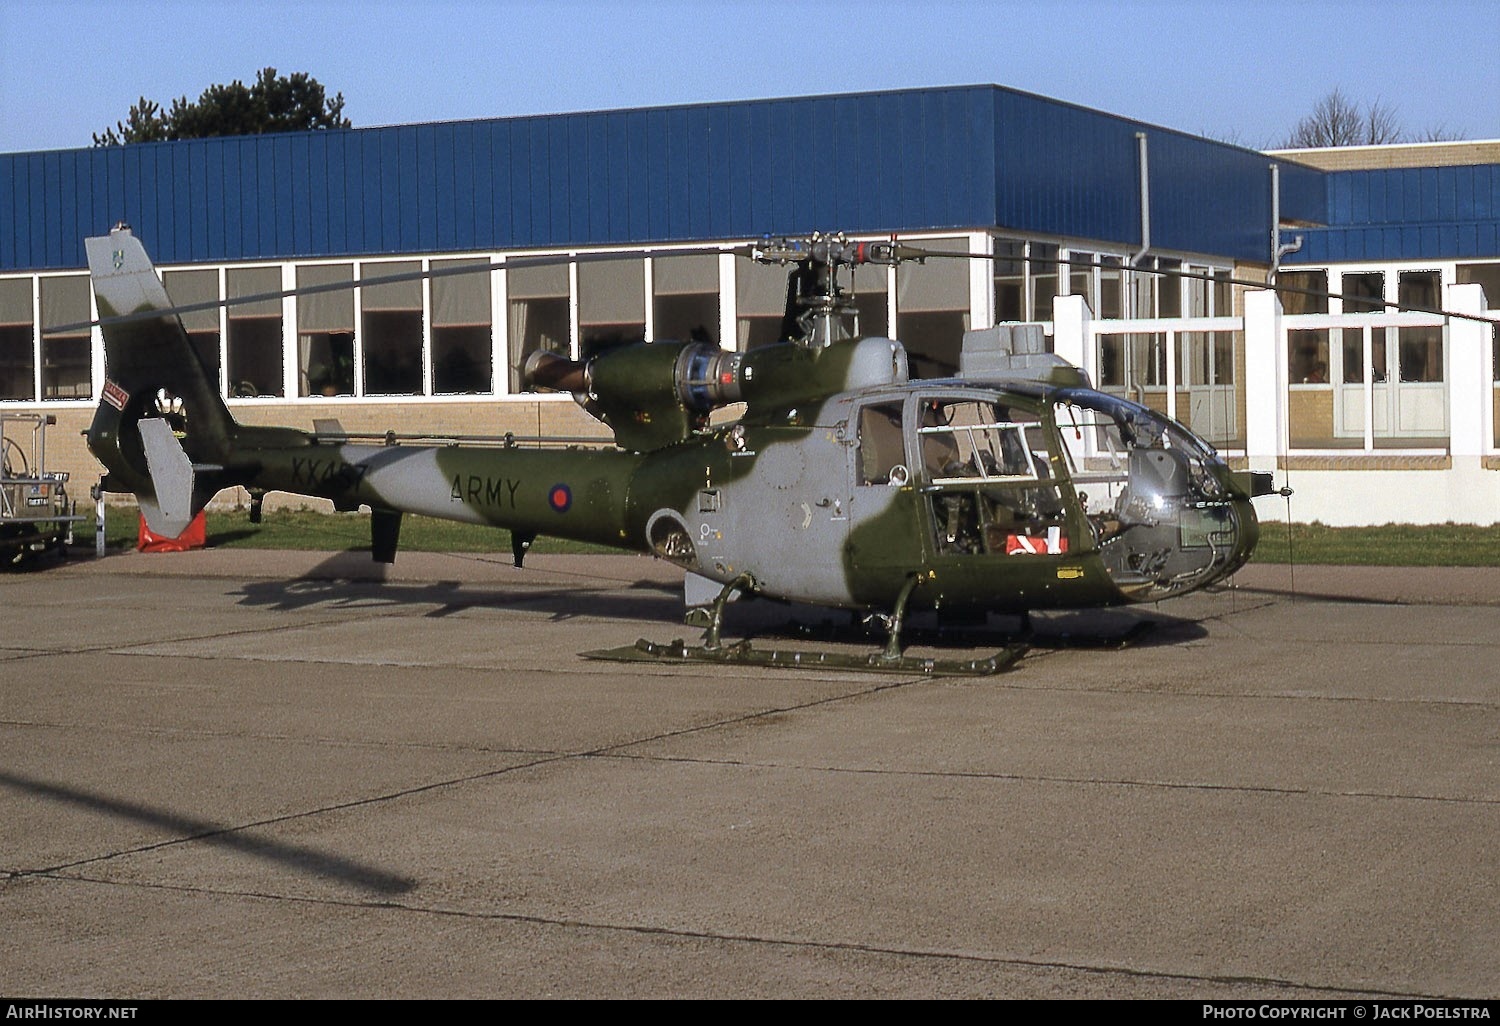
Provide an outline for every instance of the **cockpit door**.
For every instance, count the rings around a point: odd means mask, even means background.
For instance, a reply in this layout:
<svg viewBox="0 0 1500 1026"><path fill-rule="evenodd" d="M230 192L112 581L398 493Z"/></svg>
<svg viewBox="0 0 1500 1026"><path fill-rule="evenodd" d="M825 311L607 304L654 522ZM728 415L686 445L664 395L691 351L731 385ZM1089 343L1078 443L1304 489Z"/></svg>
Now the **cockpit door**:
<svg viewBox="0 0 1500 1026"><path fill-rule="evenodd" d="M916 486L908 452L906 427L911 401L899 397L868 402L855 408L850 425L856 443L849 447L848 475L850 484L849 529L846 556L852 579L874 588L899 589L902 579L921 564L924 552L918 516Z"/></svg>
<svg viewBox="0 0 1500 1026"><path fill-rule="evenodd" d="M1062 555L1070 550L1066 495L1054 467L1060 467L1049 427L1036 409L999 402L996 396L950 395L921 396L915 411L914 443L922 510L928 522L927 541L934 561L994 556Z"/></svg>

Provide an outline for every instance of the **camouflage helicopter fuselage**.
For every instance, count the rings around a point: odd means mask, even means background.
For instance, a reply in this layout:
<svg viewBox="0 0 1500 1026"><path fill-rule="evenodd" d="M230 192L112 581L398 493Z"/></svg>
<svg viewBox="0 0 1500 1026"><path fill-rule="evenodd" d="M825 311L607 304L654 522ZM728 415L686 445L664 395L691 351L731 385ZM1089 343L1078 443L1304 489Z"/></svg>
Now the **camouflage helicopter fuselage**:
<svg viewBox="0 0 1500 1026"><path fill-rule="evenodd" d="M620 443L616 449L354 444L290 429L235 423L192 351L148 258L127 230L87 244L101 317L145 313L146 318L104 326L108 381L88 441L108 470L107 489L135 492L153 529L171 530L229 485L327 498L342 510L368 506L386 520L407 512L505 528L521 538L550 535L656 554L688 571L690 604L703 604L721 584L766 597L857 609L886 610L898 602L940 609L1014 611L1104 606L1176 595L1223 578L1247 560L1258 535L1249 484L1185 429L1134 403L1084 387L1080 376L1012 382L967 378L909 382L903 347L888 338L867 338L819 348L781 344L732 355L701 343L642 343L604 354L574 376ZM709 429L705 412L738 400L746 404L740 420Z"/></svg>

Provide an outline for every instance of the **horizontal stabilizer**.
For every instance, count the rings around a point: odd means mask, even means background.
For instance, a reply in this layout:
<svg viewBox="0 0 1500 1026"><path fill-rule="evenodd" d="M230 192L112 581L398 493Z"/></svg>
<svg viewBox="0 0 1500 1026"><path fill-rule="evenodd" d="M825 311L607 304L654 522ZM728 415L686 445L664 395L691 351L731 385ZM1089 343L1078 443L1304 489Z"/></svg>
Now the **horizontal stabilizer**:
<svg viewBox="0 0 1500 1026"><path fill-rule="evenodd" d="M144 418L137 423L154 492L154 498L143 495L137 497L150 531L166 537L176 537L186 529L195 514L193 507L194 470L190 460L168 422L162 418Z"/></svg>

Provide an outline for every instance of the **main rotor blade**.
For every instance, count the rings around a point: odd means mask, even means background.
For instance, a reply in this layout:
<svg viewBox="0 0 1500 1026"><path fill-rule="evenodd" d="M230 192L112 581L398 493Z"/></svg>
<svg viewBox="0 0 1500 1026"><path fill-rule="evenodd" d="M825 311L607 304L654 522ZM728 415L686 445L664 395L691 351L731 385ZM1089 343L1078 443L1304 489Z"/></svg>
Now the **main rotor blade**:
<svg viewBox="0 0 1500 1026"><path fill-rule="evenodd" d="M756 242L674 249L636 249L589 253L515 256L492 262L470 264L306 286L292 289L178 305L173 307L42 328L42 336L76 332L92 328L299 296L499 270L657 257L728 255L751 257L773 240L763 239ZM1246 288L1263 289L1272 288L1281 293L1353 301L1403 312L1432 313L1451 318L1490 324L1500 323L1500 312L1484 315L1451 311L1438 307L1415 305L1300 287L1178 269L1144 268L1106 262L1101 258L1083 260L939 250L882 240L882 245L891 246L891 258L879 263L895 263L932 258L1024 262L1059 267L1100 269L1222 283Z"/></svg>
<svg viewBox="0 0 1500 1026"><path fill-rule="evenodd" d="M920 260L930 257L968 259L983 259L1018 263L1027 262L1060 267L1101 269L1214 282L1256 289L1273 289L1280 293L1303 295L1374 305L1378 303L1383 307L1402 312L1430 313L1452 318L1500 325L1500 311L1487 315L1450 311L1439 307L1408 304L1334 292L1232 277L1217 276L1211 273L1175 269L1135 267L1122 263L1112 264L1100 259L1085 260L930 250L921 250Z"/></svg>

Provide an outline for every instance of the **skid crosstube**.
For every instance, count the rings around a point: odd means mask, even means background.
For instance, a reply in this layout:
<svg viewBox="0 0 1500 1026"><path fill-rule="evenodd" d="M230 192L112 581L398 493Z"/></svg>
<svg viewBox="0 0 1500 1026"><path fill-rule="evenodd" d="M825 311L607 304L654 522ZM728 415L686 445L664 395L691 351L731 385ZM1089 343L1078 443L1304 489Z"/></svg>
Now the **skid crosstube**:
<svg viewBox="0 0 1500 1026"><path fill-rule="evenodd" d="M932 676L987 676L1005 671L1021 659L1030 646L1021 643L1011 644L987 657L970 659L926 658L906 655L890 658L879 652L863 655L822 651L753 648L748 641L714 647L690 646L680 639L664 644L641 639L631 646L581 653L587 659L629 662L703 662L801 669L831 669Z"/></svg>

